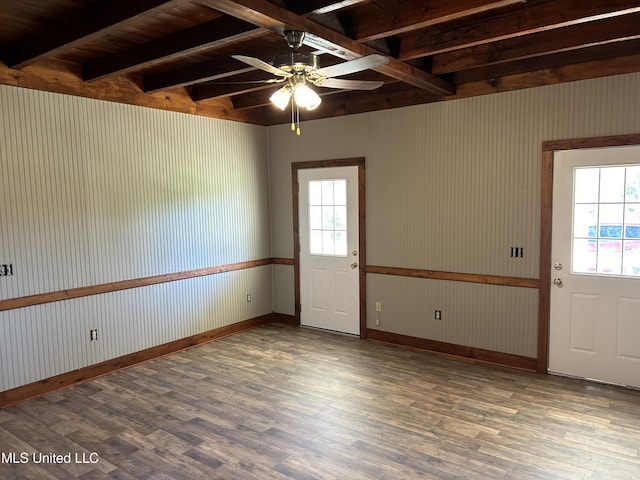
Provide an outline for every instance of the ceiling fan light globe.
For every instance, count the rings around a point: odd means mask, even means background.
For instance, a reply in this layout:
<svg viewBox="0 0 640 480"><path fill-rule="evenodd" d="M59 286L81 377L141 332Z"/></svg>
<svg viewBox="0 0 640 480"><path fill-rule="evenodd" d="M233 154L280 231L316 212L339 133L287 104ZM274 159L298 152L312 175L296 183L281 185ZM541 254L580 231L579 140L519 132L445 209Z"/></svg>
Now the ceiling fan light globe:
<svg viewBox="0 0 640 480"><path fill-rule="evenodd" d="M270 100L273 104L281 110L284 111L288 104L291 96L291 92L288 86L284 86L276 91L271 95Z"/></svg>
<svg viewBox="0 0 640 480"><path fill-rule="evenodd" d="M307 110L313 110L319 106L321 102L320 96L311 88L304 84L299 84L295 86L293 94L295 103L300 107L304 108Z"/></svg>

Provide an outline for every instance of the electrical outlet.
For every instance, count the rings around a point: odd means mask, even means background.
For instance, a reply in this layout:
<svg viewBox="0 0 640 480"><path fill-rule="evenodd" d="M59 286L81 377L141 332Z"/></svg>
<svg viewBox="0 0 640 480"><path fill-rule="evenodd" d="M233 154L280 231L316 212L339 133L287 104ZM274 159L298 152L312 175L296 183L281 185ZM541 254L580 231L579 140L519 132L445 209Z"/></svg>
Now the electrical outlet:
<svg viewBox="0 0 640 480"><path fill-rule="evenodd" d="M442 320L442 314L441 310L435 310L434 319L437 320Z"/></svg>
<svg viewBox="0 0 640 480"><path fill-rule="evenodd" d="M375 303L375 311L377 312L381 312L382 310L381 301L380 303L379 301Z"/></svg>
<svg viewBox="0 0 640 480"><path fill-rule="evenodd" d="M252 296L250 293L246 295L246 299L247 303L251 303L252 301Z"/></svg>
<svg viewBox="0 0 640 480"><path fill-rule="evenodd" d="M90 341L97 341L98 339L98 332L97 328L95 329L90 329Z"/></svg>

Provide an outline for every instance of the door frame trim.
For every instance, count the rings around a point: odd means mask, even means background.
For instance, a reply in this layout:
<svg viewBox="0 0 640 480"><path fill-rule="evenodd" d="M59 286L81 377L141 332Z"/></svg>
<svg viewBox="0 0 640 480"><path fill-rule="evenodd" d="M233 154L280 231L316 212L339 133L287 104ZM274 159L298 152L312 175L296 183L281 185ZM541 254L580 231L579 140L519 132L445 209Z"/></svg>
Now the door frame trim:
<svg viewBox="0 0 640 480"><path fill-rule="evenodd" d="M293 234L294 271L295 324L300 325L301 321L300 315L301 305L300 280L300 245L299 222L299 194L298 171L302 169L358 166L358 194L359 238L359 330L361 339L367 339L366 316L366 231L365 198L365 157L352 158L297 162L291 163L292 175Z"/></svg>
<svg viewBox="0 0 640 480"><path fill-rule="evenodd" d="M556 151L608 147L640 145L640 134L631 134L627 135L620 135L552 141L546 141L542 143L541 207L540 251L539 276L538 329L537 368L538 373L548 373L549 352L550 328L549 322L550 318L551 260L552 212L554 155Z"/></svg>

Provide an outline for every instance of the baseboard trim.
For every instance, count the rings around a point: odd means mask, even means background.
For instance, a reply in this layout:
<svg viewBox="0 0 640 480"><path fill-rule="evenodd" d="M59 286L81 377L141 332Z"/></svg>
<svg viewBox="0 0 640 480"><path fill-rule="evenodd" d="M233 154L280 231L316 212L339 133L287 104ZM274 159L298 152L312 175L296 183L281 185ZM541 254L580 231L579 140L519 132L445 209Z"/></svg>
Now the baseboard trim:
<svg viewBox="0 0 640 480"><path fill-rule="evenodd" d="M419 349L441 354L444 354L466 359L505 366L530 371L536 371L537 365L537 359L528 357L492 351L478 348L465 346L387 332L371 329L367 329L367 340L376 341Z"/></svg>
<svg viewBox="0 0 640 480"><path fill-rule="evenodd" d="M274 322L276 323L280 323L295 326L300 326L299 322L294 315L290 315L281 313L274 312Z"/></svg>
<svg viewBox="0 0 640 480"><path fill-rule="evenodd" d="M287 316L282 314L271 313L229 325L136 352L102 362L8 390L0 392L0 409L30 399L41 396L56 390L78 384L126 368L189 348L267 324L276 322L283 323Z"/></svg>
<svg viewBox="0 0 640 480"><path fill-rule="evenodd" d="M78 384L139 364L247 330L271 323L278 323L299 326L295 316L275 312L271 313L153 347L102 362L8 390L0 392L0 409L67 387ZM399 345L462 358L532 371L536 371L537 359L441 342L371 329L367 329L367 340Z"/></svg>

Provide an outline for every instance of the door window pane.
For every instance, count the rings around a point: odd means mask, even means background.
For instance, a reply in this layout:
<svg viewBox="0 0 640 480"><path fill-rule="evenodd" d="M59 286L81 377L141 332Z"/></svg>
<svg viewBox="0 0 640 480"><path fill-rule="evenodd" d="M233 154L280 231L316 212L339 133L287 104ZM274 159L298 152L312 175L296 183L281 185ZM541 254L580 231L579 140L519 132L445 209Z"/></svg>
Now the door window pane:
<svg viewBox="0 0 640 480"><path fill-rule="evenodd" d="M322 210L322 229L326 231L333 231L335 227L335 213L333 205L328 205L330 206L323 205Z"/></svg>
<svg viewBox="0 0 640 480"><path fill-rule="evenodd" d="M624 250L623 257L623 264L622 271L623 275L640 276L640 203L627 203L625 213L625 230L623 246ZM631 198L628 194L626 198ZM636 170L640 173L640 169ZM630 191L627 188L627 193Z"/></svg>
<svg viewBox="0 0 640 480"><path fill-rule="evenodd" d="M640 166L636 166L632 167L628 167L626 175L626 202L640 202Z"/></svg>
<svg viewBox="0 0 640 480"><path fill-rule="evenodd" d="M599 201L599 169L590 169L584 168L576 170L575 175L575 203L593 203Z"/></svg>
<svg viewBox="0 0 640 480"><path fill-rule="evenodd" d="M636 239L640 239L640 204L626 204L625 221L625 238Z"/></svg>
<svg viewBox="0 0 640 480"><path fill-rule="evenodd" d="M322 187L321 182L309 182L309 204L314 206L318 206L322 205Z"/></svg>
<svg viewBox="0 0 640 480"><path fill-rule="evenodd" d="M574 237L583 238L593 238L597 237L597 226L598 212L599 204L576 204L574 207Z"/></svg>
<svg viewBox="0 0 640 480"><path fill-rule="evenodd" d="M333 231L329 231L323 230L323 237L322 254L327 255L333 255L335 252L335 243L334 238L335 234Z"/></svg>
<svg viewBox="0 0 640 480"><path fill-rule="evenodd" d="M335 255L346 256L348 249L346 231L335 231Z"/></svg>
<svg viewBox="0 0 640 480"><path fill-rule="evenodd" d="M600 204L599 221L599 237L606 238L622 238L622 228L624 216L623 211L623 204Z"/></svg>
<svg viewBox="0 0 640 480"><path fill-rule="evenodd" d="M573 240L572 251L572 272L611 275L640 276L640 165L627 166L577 168L574 172Z"/></svg>
<svg viewBox="0 0 640 480"><path fill-rule="evenodd" d="M322 205L334 205L334 181L321 181L322 197Z"/></svg>
<svg viewBox="0 0 640 480"><path fill-rule="evenodd" d="M310 252L314 253L321 252L323 247L322 230L310 230Z"/></svg>
<svg viewBox="0 0 640 480"><path fill-rule="evenodd" d="M322 206L310 206L310 214L309 218L310 224L310 228L313 230L321 230L323 225Z"/></svg>
<svg viewBox="0 0 640 480"><path fill-rule="evenodd" d="M337 179L333 180L309 181L310 254L319 255L347 256L347 240L346 179Z"/></svg>
<svg viewBox="0 0 640 480"><path fill-rule="evenodd" d="M625 181L625 173L626 167L610 167L600 169L600 197L599 201L602 203L607 202L619 202L624 201Z"/></svg>
<svg viewBox="0 0 640 480"><path fill-rule="evenodd" d="M342 181L340 182L334 182L334 199L335 205L339 205L346 206L347 204L347 200L346 181Z"/></svg>
<svg viewBox="0 0 640 480"><path fill-rule="evenodd" d="M334 211L335 229L339 231L346 230L347 220L347 213L346 206L335 206Z"/></svg>
<svg viewBox="0 0 640 480"><path fill-rule="evenodd" d="M597 273L614 274L620 275L621 271L622 258L621 241L599 240L598 243L598 252Z"/></svg>
<svg viewBox="0 0 640 480"><path fill-rule="evenodd" d="M596 273L597 257L597 241L592 239L574 239L573 248L573 272L590 273Z"/></svg>

